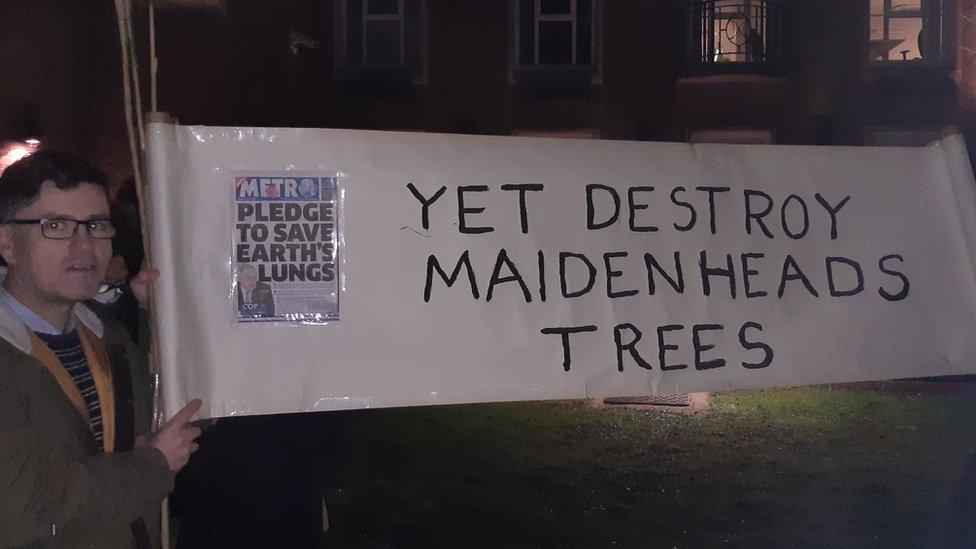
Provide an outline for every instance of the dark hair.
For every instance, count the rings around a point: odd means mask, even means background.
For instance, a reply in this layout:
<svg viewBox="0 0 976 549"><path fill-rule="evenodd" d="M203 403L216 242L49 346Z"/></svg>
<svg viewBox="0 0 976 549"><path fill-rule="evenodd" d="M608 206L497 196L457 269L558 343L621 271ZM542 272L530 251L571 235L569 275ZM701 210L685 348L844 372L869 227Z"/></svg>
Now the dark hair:
<svg viewBox="0 0 976 549"><path fill-rule="evenodd" d="M40 193L40 188L44 182L51 181L59 190L71 189L83 183L94 184L104 188L106 184L106 176L103 171L66 153L53 150L41 150L10 165L0 176L0 222L8 221L19 211L34 201Z"/></svg>

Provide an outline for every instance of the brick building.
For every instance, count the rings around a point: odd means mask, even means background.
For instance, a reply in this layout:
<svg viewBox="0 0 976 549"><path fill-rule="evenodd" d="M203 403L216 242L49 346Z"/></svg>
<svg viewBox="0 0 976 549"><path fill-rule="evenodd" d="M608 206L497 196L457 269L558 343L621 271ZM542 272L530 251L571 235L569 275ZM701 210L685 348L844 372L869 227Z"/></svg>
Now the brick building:
<svg viewBox="0 0 976 549"><path fill-rule="evenodd" d="M976 0L332 0L158 0L156 19L159 66L159 109L192 124L333 127L467 133L553 135L672 141L703 140L847 145L922 142L950 124L961 128L976 141ZM0 10L0 31L7 39L0 58L0 129L10 138L38 132L47 143L71 147L107 165L121 178L128 169L122 118L118 39L112 2L10 0ZM145 35L146 9L137 6L137 26Z"/></svg>

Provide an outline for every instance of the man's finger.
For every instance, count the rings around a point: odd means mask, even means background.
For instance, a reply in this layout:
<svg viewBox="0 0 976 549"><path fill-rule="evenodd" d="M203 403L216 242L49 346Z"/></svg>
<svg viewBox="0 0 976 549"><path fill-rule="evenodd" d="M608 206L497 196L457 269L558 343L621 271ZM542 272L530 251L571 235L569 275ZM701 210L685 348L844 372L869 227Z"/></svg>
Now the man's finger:
<svg viewBox="0 0 976 549"><path fill-rule="evenodd" d="M159 277L160 273L158 269L152 268L154 269L146 269L139 272L135 278L136 282L145 284L153 282Z"/></svg>
<svg viewBox="0 0 976 549"><path fill-rule="evenodd" d="M191 428L187 429L186 434L187 438L192 441L199 437L202 433L202 430L196 427Z"/></svg>
<svg viewBox="0 0 976 549"><path fill-rule="evenodd" d="M167 422L166 426L175 425L182 425L188 423L194 414L199 410L202 405L202 399L194 399L178 412Z"/></svg>

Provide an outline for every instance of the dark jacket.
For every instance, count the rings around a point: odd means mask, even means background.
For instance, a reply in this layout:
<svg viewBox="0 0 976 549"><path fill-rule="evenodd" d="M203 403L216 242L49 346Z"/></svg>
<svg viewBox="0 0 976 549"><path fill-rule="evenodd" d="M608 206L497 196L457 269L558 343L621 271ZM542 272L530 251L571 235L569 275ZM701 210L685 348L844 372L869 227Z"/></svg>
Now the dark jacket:
<svg viewBox="0 0 976 549"><path fill-rule="evenodd" d="M148 433L151 420L151 386L145 351L132 343L122 328L102 320L81 304L75 307L75 319L101 339L111 366L115 407L115 452L101 452L89 426L44 365L30 354L29 332L6 307L0 304L0 546L126 548L135 546L139 538L159 546L159 504L172 489L174 474L169 471L164 455L152 446L131 450L136 435Z"/></svg>

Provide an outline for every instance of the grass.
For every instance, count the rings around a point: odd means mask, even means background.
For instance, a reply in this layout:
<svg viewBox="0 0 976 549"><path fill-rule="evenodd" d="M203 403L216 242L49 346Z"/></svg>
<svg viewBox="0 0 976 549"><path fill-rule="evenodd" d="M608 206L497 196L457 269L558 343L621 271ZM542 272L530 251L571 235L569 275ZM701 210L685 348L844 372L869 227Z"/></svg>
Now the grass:
<svg viewBox="0 0 976 549"><path fill-rule="evenodd" d="M967 396L909 396L819 388L713 394L710 412L692 415L620 408L595 409L580 401L477 405L355 412L344 416L345 447L328 492L333 543L354 547L709 547L714 545L816 547L966 546L976 511L976 462L969 459L976 446L973 422L976 400Z"/></svg>

